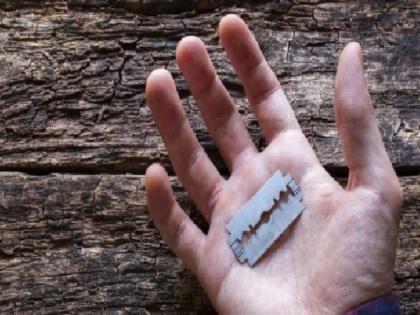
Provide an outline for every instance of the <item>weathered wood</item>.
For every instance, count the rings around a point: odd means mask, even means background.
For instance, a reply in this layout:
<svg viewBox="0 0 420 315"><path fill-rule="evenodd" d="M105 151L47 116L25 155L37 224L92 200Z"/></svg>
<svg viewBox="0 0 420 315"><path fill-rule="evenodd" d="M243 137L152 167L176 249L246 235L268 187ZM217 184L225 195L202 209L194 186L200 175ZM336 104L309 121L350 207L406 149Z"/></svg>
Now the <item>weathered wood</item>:
<svg viewBox="0 0 420 315"><path fill-rule="evenodd" d="M198 35L205 41L219 73L237 102L255 142L261 147L265 145L254 116L247 106L242 89L218 42L217 25L222 16L230 12L238 13L247 21L256 35L269 62L282 82L305 132L324 165L333 168L342 168L344 164L338 142L332 106L333 79L338 55L344 44L352 40L360 41L364 49L366 72L385 143L396 167L420 169L419 132L420 113L418 104L420 72L419 54L420 46L417 23L420 18L419 1L377 2L358 1L349 3L313 1L303 3L284 1L241 1L243 7L222 7L205 13L193 11L176 15L147 16L135 14L110 5L112 1L49 0L44 2L36 1L2 1L4 10L0 14L0 170L99 172L135 172L141 174L152 161L161 161L168 166L168 158L145 103L144 90L146 77L155 67L166 67L174 74L190 120L199 138L219 167L224 166L203 124L198 111L174 62L174 51L178 40L185 35Z"/></svg>
<svg viewBox="0 0 420 315"><path fill-rule="evenodd" d="M145 202L144 177L139 175L66 175L30 176L17 173L0 173L0 300L1 313L30 313L34 310L40 314L95 312L122 310L128 313L155 314L194 314L210 311L210 307L196 280L170 252L160 238L149 217ZM418 285L420 278L420 185L418 176L401 178L406 196L401 228L397 265L395 271L396 284L395 291L400 298L405 314L416 314L416 306L419 311L420 292ZM181 203L205 229L191 203L177 182L173 180L174 188Z"/></svg>
<svg viewBox="0 0 420 315"><path fill-rule="evenodd" d="M58 175L34 177L13 173L2 173L0 177L0 294L0 313L30 314L34 309L38 314L91 313L106 311L112 313L117 310L135 314L164 313L180 312L184 314L196 314L202 310L211 309L204 303L202 291L194 278L170 252L161 241L148 215L145 203L144 180L143 176ZM179 198L191 208L184 193Z"/></svg>
<svg viewBox="0 0 420 315"><path fill-rule="evenodd" d="M0 171L20 170L37 173L58 172L82 173L115 172L142 173L152 161L160 161L169 167L169 160L145 103L144 90L146 77L155 67L166 67L173 73L192 126L220 170L224 166L174 61L174 51L178 40L186 35L198 35L206 42L219 74L235 99L256 144L262 149L264 143L254 116L248 107L241 87L218 42L217 24L225 13L239 13L249 24L290 99L304 130L321 160L331 170L345 170L338 142L332 107L333 78L339 52L347 41L358 40L364 48L366 73L384 140L398 173L418 174L420 167L420 110L418 105L420 73L418 22L420 18L420 4L414 0L333 2L329 1L171 0L0 0ZM192 314L211 312L211 307L197 281L162 243L146 211L143 175L87 175L57 174L38 176L2 172L0 179L0 313L11 314L103 313ZM418 176L401 178L406 195L395 276L395 288L406 314L420 313L420 185ZM173 177L174 186L181 202L202 228L206 228L185 193ZM153 16L157 12L178 13Z"/></svg>

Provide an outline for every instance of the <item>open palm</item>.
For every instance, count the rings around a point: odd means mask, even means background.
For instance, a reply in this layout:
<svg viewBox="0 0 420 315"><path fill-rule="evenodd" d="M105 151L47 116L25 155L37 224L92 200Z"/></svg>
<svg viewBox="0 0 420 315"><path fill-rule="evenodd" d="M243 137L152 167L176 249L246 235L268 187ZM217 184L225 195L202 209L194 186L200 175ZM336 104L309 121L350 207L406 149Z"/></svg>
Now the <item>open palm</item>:
<svg viewBox="0 0 420 315"><path fill-rule="evenodd" d="M231 173L227 180L220 175L197 140L187 120L173 80L166 70L156 70L150 75L147 85L147 99L177 175L210 225L207 235L203 234L178 205L171 190L167 175L160 165L152 165L147 172L147 191L149 208L156 225L167 244L183 261L199 279L220 314L339 314L363 302L391 291L400 205L402 198L400 186L384 148L377 126L363 74L363 64L359 44L348 44L340 56L335 87L335 108L337 124L346 159L350 172L348 185L345 190L324 170L302 132L276 77L267 64L254 38L243 21L238 16L230 15L222 19L219 30L222 43L242 83L269 146L262 152L258 152L250 137L232 100L214 70L203 43L196 37L183 38L177 49L177 62L197 102L207 126ZM276 170L292 175L303 191L304 212L278 240L253 268L239 263L228 245L226 224Z"/></svg>

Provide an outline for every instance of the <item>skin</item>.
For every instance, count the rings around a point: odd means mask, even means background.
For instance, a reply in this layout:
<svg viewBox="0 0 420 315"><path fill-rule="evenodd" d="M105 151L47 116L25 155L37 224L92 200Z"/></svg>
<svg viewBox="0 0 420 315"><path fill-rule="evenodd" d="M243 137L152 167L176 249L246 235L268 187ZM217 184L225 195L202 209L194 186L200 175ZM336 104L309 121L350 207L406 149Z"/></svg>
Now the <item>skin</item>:
<svg viewBox="0 0 420 315"><path fill-rule="evenodd" d="M245 24L238 16L228 15L221 20L219 28L220 38L230 60L243 85L250 104L257 118L268 145L264 152L259 152L253 143L233 102L217 75L201 40L195 37L187 37L180 41L176 53L176 60L198 104L207 127L230 171L230 177L226 180L220 175L197 140L188 122L171 75L165 70L156 70L149 76L146 89L147 101L171 159L174 170L210 226L207 236L196 226L179 206L170 187L168 175L160 165L154 164L147 169L146 185L148 202L151 215L165 242L198 278L219 314L342 314L352 308L376 297L391 292L402 195L400 184L387 155L376 122L374 112L364 77L361 47L356 43L349 43L342 52L339 60L334 89L334 106L338 131L349 171L349 180L346 188L341 187L323 168L301 130L279 82L265 60L255 39ZM228 245L225 225L277 169L292 175L303 191L306 210L279 239L253 268L239 263Z"/></svg>

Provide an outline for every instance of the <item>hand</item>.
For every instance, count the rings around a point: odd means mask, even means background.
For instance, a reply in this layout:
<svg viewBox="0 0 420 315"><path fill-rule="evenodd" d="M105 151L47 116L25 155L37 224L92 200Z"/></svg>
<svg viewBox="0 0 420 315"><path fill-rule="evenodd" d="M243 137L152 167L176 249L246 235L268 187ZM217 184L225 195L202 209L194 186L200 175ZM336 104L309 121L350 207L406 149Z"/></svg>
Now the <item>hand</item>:
<svg viewBox="0 0 420 315"><path fill-rule="evenodd" d="M302 132L277 79L265 60L256 41L243 21L238 16L230 15L222 19L219 28L221 41L243 85L250 104L255 113L268 145L264 152L258 152L251 139L231 98L216 74L203 43L196 37L186 37L179 43L176 54L177 62L197 102L209 131L231 173L229 179L222 178L198 142L187 120L173 80L166 70L156 70L149 77L146 90L147 101L165 144L177 175L209 224L209 232L205 236L183 211L176 201L163 168L156 164L148 168L146 182L148 203L152 217L164 240L200 280L219 314L341 314L362 303L391 291L402 194L398 180L386 153L378 128L364 77L361 49L357 43L349 43L340 56L335 84L334 106L339 134L350 173L347 188L342 188L323 168ZM292 176L303 190L305 208L302 214L253 268L239 263L227 243L226 224L277 169Z"/></svg>

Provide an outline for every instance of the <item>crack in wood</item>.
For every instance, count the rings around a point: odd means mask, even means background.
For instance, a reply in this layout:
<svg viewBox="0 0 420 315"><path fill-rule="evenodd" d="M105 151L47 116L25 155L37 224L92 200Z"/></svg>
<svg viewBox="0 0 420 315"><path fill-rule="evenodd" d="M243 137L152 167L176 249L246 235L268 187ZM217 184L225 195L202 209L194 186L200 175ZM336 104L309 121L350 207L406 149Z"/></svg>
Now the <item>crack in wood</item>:
<svg viewBox="0 0 420 315"><path fill-rule="evenodd" d="M197 136L221 173L228 176L228 171L203 124L194 101L174 61L176 44L185 34L203 37L222 81L234 98L254 141L260 149L266 145L255 118L246 101L243 90L219 44L217 25L223 14L234 13L241 15L250 26L290 100L304 131L325 168L334 176L346 177L348 172L342 157L335 127L332 103L332 88L338 52L350 40L359 40L363 46L367 80L378 115L379 128L406 195L395 274L395 290L406 314L416 314L419 309L419 216L420 132L418 51L420 47L416 26L416 2L384 2L292 1L112 0L70 0L16 1L0 0L0 73L0 288L0 313L60 313L119 312L141 314L190 314L213 312L208 299L196 280L169 251L160 239L147 212L144 188L144 171L153 162L159 161L174 175L167 154L147 108L144 91L147 75L156 67L163 67L171 71ZM207 228L180 185L171 177L178 199L201 228ZM152 15L161 9L177 14Z"/></svg>

